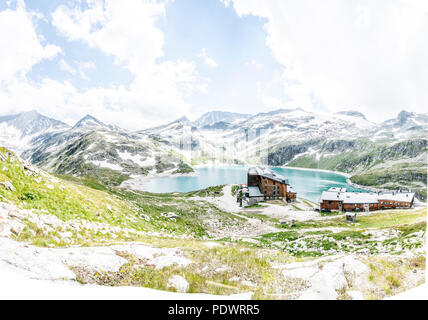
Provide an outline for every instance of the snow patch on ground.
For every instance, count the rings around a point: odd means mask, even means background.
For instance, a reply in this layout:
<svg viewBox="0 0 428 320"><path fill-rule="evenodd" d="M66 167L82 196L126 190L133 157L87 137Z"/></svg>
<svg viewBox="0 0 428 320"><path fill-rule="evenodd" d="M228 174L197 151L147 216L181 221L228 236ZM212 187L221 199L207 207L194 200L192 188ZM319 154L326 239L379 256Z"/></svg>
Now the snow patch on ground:
<svg viewBox="0 0 428 320"><path fill-rule="evenodd" d="M142 156L137 154L133 155L131 153L127 152L121 152L119 151L118 153L120 158L125 161L127 161L129 160L138 165L142 167L149 166L153 166L156 164L155 157L150 157L144 160L141 159L143 159Z"/></svg>
<svg viewBox="0 0 428 320"><path fill-rule="evenodd" d="M94 164L96 166L104 168L111 169L117 171L122 171L122 167L116 164L113 164L106 161L97 161L93 160L95 161L90 161L90 163Z"/></svg>

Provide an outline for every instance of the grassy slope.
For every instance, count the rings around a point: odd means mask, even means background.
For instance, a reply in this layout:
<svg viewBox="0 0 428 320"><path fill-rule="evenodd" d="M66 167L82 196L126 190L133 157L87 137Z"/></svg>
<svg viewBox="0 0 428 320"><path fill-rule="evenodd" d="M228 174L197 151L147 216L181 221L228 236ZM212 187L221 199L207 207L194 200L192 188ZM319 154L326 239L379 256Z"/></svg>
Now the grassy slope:
<svg viewBox="0 0 428 320"><path fill-rule="evenodd" d="M360 174L355 175L351 177L351 181L357 184L382 188L395 189L406 187L410 188L418 193L419 198L426 199L427 193L425 182L427 178L427 168L424 163L412 162L404 162L399 164L395 164L388 166L377 166L366 171Z"/></svg>
<svg viewBox="0 0 428 320"><path fill-rule="evenodd" d="M357 216L357 223L347 223L343 215L328 219L322 220L310 220L302 222L296 222L295 227L290 227L287 225L283 225L282 228L293 229L320 228L333 227L347 228L351 230L362 230L370 228L387 228L409 224L412 224L426 217L426 208L422 208L417 210L396 210L378 211L366 216Z"/></svg>
<svg viewBox="0 0 428 320"><path fill-rule="evenodd" d="M23 209L33 209L40 214L53 214L62 221L75 220L84 220L121 228L129 228L137 231L169 234L177 236L184 235L200 238L209 236L204 224L204 220L209 219L215 220L220 225L239 224L239 219L214 207L207 203L197 203L188 199L191 194L173 195L174 194L156 195L140 192L129 192L118 189L109 188L93 179L81 179L65 176L54 177L43 173L34 173L24 169L24 165L13 155L7 157L8 151L0 149L7 161L0 161L0 182L9 182L13 187L13 191L0 186L0 197L8 202L12 203ZM97 239L108 240L108 236L87 233L79 235L92 243ZM163 216L172 211L180 217L175 221ZM27 228L33 228L37 235L37 227L29 223ZM48 239L53 238L54 234L44 236ZM136 240L134 237L123 240ZM47 241L52 245L56 242Z"/></svg>

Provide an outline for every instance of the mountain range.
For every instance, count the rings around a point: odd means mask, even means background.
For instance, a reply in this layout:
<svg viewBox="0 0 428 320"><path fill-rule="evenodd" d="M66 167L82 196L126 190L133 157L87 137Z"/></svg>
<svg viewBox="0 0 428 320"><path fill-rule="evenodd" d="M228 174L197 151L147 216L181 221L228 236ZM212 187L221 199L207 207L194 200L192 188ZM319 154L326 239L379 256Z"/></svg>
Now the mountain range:
<svg viewBox="0 0 428 320"><path fill-rule="evenodd" d="M203 165L220 163L249 165L258 164L277 166L288 166L334 170L349 174L353 183L381 188L410 188L416 191L421 199L426 197L426 171L428 114L403 111L395 118L379 123L369 122L361 112L351 110L332 114L313 113L298 108L294 109L282 109L254 115L214 111L205 114L195 121L183 117L165 125L138 131L131 131L103 123L88 114L72 127L60 121L46 117L34 111L0 117L0 144L11 149L37 166L55 173L93 178L106 184L119 185L126 180L147 175L192 173L194 165Z"/></svg>
<svg viewBox="0 0 428 320"><path fill-rule="evenodd" d="M37 111L34 110L17 114L2 116L0 116L0 142L2 146L9 147L18 153L21 153L32 146L31 141L39 135L64 131L70 128L68 125L60 121L41 115Z"/></svg>
<svg viewBox="0 0 428 320"><path fill-rule="evenodd" d="M244 114L228 112L218 111L212 111L206 113L199 118L195 121L193 123L194 126L199 128L212 126L218 123L231 123L237 120L241 120L250 118L252 116L249 114Z"/></svg>

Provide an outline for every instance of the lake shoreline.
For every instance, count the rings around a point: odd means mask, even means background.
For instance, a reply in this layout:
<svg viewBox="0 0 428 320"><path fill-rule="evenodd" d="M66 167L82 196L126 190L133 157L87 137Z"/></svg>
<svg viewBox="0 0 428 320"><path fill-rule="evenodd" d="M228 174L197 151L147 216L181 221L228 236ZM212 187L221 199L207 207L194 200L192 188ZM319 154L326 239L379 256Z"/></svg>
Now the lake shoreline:
<svg viewBox="0 0 428 320"><path fill-rule="evenodd" d="M250 166L234 165L210 166L203 165L193 166L195 172L180 174L172 174L173 170L157 174L153 171L146 176L132 176L121 184L120 187L151 193L183 193L192 192L219 185L228 185L245 183L247 179L247 170ZM326 190L331 186L348 188L350 190L356 189L351 185L347 183L347 175L340 173L322 169L300 168L281 166L268 167L283 175L289 179L290 183L298 192L301 197L316 203L321 193ZM367 192L369 190L362 188L357 188L355 191Z"/></svg>
<svg viewBox="0 0 428 320"><path fill-rule="evenodd" d="M342 172L324 169L309 168L299 167L281 166L273 166L270 168L278 168L289 169L293 169L305 171L311 171L316 172L316 171L320 172L331 173L343 176L347 178L348 179L353 175L345 173Z"/></svg>
<svg viewBox="0 0 428 320"><path fill-rule="evenodd" d="M347 181L347 185L348 184L353 187L356 188L368 190L368 191L376 193L381 192L386 192L391 191L391 190L375 188L375 187L361 185L354 183L348 177Z"/></svg>
<svg viewBox="0 0 428 320"><path fill-rule="evenodd" d="M292 169L305 171L322 172L327 173L331 173L343 176L349 179L352 175L347 173L325 169L310 168L298 167L293 167L284 165L282 166L277 166L261 165L259 166L264 166L272 169L273 168ZM239 167L248 168L253 167L259 165L234 165L223 163L218 163L220 164L212 165L214 164L208 165L194 165L193 167L197 169L204 168L214 168L219 167L217 168L232 167Z"/></svg>
<svg viewBox="0 0 428 320"><path fill-rule="evenodd" d="M162 173L156 174L150 173L147 175L142 175L130 176L130 178L129 179L122 182L119 187L122 188L129 188L135 190L146 192L149 192L142 187L144 184L149 182L154 179L159 178L165 177L166 178L189 177L196 177L200 174L196 172L184 173L172 174L172 172L164 172Z"/></svg>

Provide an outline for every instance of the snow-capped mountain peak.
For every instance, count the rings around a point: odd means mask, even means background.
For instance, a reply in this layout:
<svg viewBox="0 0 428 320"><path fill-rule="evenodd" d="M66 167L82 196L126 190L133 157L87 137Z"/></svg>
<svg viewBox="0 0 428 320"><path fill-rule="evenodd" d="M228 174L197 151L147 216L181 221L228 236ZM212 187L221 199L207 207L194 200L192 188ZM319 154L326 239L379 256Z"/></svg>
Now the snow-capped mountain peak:
<svg viewBox="0 0 428 320"><path fill-rule="evenodd" d="M70 127L63 122L41 115L36 110L5 116L0 116L0 143L4 146L13 150L18 154L31 147L32 145L32 141L35 137L50 133L54 133L60 131L66 130Z"/></svg>
<svg viewBox="0 0 428 320"><path fill-rule="evenodd" d="M367 120L364 114L358 111L348 110L346 111L341 111L336 113L336 114L343 115L351 116L356 117L363 118L361 119Z"/></svg>
<svg viewBox="0 0 428 320"><path fill-rule="evenodd" d="M172 132L175 130L187 127L191 128L192 127L192 123L190 121L186 116L183 116L171 122L164 125L159 126L143 130L138 133L149 134L158 134L161 132Z"/></svg>
<svg viewBox="0 0 428 320"><path fill-rule="evenodd" d="M51 130L61 130L65 129L69 127L68 125L62 122L42 115L33 109L32 111L24 112L17 114L5 116L0 116L0 123L6 125L11 126L18 130L22 133L22 138L24 137L42 133Z"/></svg>
<svg viewBox="0 0 428 320"><path fill-rule="evenodd" d="M106 125L94 117L88 114L89 115L87 115L77 122L73 128L84 128L103 127Z"/></svg>
<svg viewBox="0 0 428 320"><path fill-rule="evenodd" d="M188 123L189 121L189 119L185 116L183 114L183 116L174 121L174 122L183 123Z"/></svg>
<svg viewBox="0 0 428 320"><path fill-rule="evenodd" d="M425 126L428 121L428 113L418 113L405 111L403 110L398 114L396 118L385 121L382 125L385 128L408 129L421 126Z"/></svg>
<svg viewBox="0 0 428 320"><path fill-rule="evenodd" d="M217 123L221 122L226 123L231 123L237 120L247 119L251 117L251 115L238 113L218 111L212 111L204 114L199 118L195 121L193 123L194 126L199 128L207 126L212 126Z"/></svg>
<svg viewBox="0 0 428 320"><path fill-rule="evenodd" d="M402 125L406 123L409 119L410 120L415 117L416 114L411 112L408 112L403 110L398 114L397 119L398 124Z"/></svg>

